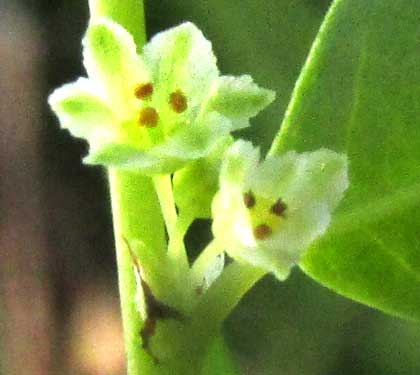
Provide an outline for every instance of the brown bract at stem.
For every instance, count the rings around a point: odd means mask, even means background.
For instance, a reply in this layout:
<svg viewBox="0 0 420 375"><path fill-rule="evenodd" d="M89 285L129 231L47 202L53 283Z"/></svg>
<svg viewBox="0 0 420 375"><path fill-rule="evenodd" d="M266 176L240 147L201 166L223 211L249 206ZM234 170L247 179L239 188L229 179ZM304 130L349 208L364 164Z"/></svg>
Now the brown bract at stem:
<svg viewBox="0 0 420 375"><path fill-rule="evenodd" d="M143 349L149 354L156 364L160 362L157 357L150 349L150 341L156 331L156 327L158 320L162 320L173 319L183 322L187 319L180 311L158 300L154 295L149 285L142 276L142 272L140 263L133 251L128 240L123 236L122 238L125 243L133 262L134 267L139 276L140 282L143 293L146 312L146 318L140 333Z"/></svg>
<svg viewBox="0 0 420 375"><path fill-rule="evenodd" d="M180 312L174 308L156 299L152 292L151 288L145 280L141 277L141 289L142 287L145 302L146 312L146 319L140 333L143 349L151 356L155 363L159 363L159 358L150 350L150 341L156 331L156 325L159 319L160 320L174 319L182 322L185 321L185 316Z"/></svg>

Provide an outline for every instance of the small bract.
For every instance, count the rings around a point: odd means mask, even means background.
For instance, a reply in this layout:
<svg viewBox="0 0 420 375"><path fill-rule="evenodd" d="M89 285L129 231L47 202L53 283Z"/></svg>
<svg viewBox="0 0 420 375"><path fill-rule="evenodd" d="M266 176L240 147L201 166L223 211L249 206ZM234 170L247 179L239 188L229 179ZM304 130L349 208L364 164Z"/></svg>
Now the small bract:
<svg viewBox="0 0 420 375"><path fill-rule="evenodd" d="M56 90L49 98L49 103L59 118L62 126L70 131L74 136L84 138L89 142L90 151L84 162L123 168L135 169L147 174L170 173L181 167L188 161L206 156L221 137L232 131L249 125L248 120L274 100L274 92L257 86L249 76L234 77L220 76L210 42L206 40L200 30L191 23L186 23L156 35L144 48L141 55L137 54L137 48L131 35L120 25L108 19L99 19L90 25L83 41L84 64L89 78L81 78Z"/></svg>
<svg viewBox="0 0 420 375"><path fill-rule="evenodd" d="M289 152L281 156L270 156L260 163L260 152L250 142L237 141L227 152L221 168L220 189L214 198L212 206L213 222L213 234L223 243L228 254L238 261L245 262L273 273L278 279L283 280L289 275L291 267L298 262L304 252L312 242L326 231L331 219L331 214L342 198L349 184L347 173L347 157L327 149L299 154L295 152Z"/></svg>

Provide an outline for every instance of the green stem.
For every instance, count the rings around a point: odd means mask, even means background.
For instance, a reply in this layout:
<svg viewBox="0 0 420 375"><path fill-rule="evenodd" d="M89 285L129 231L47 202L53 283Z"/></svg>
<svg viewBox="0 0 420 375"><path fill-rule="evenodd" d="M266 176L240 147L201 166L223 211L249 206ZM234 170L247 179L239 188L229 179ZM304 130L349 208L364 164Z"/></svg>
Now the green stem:
<svg viewBox="0 0 420 375"><path fill-rule="evenodd" d="M160 252L164 252L165 242L163 222L154 188L150 178L144 177L137 173L114 170L109 170L109 179L117 257L117 263L125 347L127 358L127 374L136 375L151 373L150 368L153 364L147 354L141 349L140 330L142 326L141 318L137 308L135 299L137 288L132 261L130 254L122 238L133 239L141 239L145 245L156 251L158 257ZM143 0L89 0L89 4L92 21L99 17L107 17L117 22L127 29L134 37L138 50L142 48L146 40Z"/></svg>
<svg viewBox="0 0 420 375"><path fill-rule="evenodd" d="M247 292L251 289L254 284L264 276L267 271L234 261L226 267L220 277L216 280L202 297L193 311L194 321L202 330L204 329L209 332L217 331L225 319L231 312Z"/></svg>
<svg viewBox="0 0 420 375"><path fill-rule="evenodd" d="M153 178L155 189L158 196L162 212L165 222L169 239L168 254L168 258L172 265L174 274L177 279L181 279L181 276L187 272L189 267L186 251L183 240L186 231L191 222L185 217L177 215L173 193L172 186L171 176L169 175L158 175Z"/></svg>
<svg viewBox="0 0 420 375"><path fill-rule="evenodd" d="M174 264L178 264L183 271L187 270L189 267L188 259L185 247L184 240L185 235L187 231L193 220L190 216L180 214L177 218L175 225L173 236L170 239L168 249L168 257Z"/></svg>
<svg viewBox="0 0 420 375"><path fill-rule="evenodd" d="M265 271L235 262L227 267L219 278L215 281L204 295L200 299L187 322L178 323L178 329L169 328L163 340L164 343L171 346L170 352L171 356L167 363L167 372L164 374L195 375L202 374L204 359L212 344L219 334L224 320L234 308L245 294L259 279L265 275ZM210 373L217 373L212 365Z"/></svg>
<svg viewBox="0 0 420 375"><path fill-rule="evenodd" d="M91 21L99 17L105 17L110 18L120 24L132 34L139 51L146 41L144 10L143 1L141 0L89 0L89 4L91 17Z"/></svg>
<svg viewBox="0 0 420 375"><path fill-rule="evenodd" d="M128 375L138 375L146 373L145 368L151 361L141 348L140 331L142 324L141 318L137 308L135 299L137 287L133 269L133 263L123 238L141 238L148 248L153 249L159 254L159 248L163 257L164 255L165 243L163 222L151 180L137 173L110 169L109 178L115 236L117 255L117 260L121 306L125 345L127 356Z"/></svg>
<svg viewBox="0 0 420 375"><path fill-rule="evenodd" d="M153 178L154 186L159 199L160 205L162 211L166 226L169 238L171 238L174 236L177 217L172 189L172 184L170 175L158 175Z"/></svg>

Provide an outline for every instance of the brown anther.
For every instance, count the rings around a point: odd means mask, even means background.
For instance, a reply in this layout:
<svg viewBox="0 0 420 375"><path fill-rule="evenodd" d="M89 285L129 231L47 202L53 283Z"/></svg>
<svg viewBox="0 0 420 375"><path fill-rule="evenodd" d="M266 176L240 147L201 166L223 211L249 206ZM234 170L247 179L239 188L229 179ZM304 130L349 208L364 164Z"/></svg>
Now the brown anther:
<svg viewBox="0 0 420 375"><path fill-rule="evenodd" d="M256 200L254 194L250 191L243 195L243 199L245 206L249 209L255 206L256 202Z"/></svg>
<svg viewBox="0 0 420 375"><path fill-rule="evenodd" d="M172 109L177 113L181 113L185 111L187 109L188 105L186 96L179 90L176 91L170 94L170 97L169 102L171 106Z"/></svg>
<svg viewBox="0 0 420 375"><path fill-rule="evenodd" d="M146 126L144 127L151 128L156 127L159 120L159 116L157 112L154 108L150 107L146 107L146 108L141 109L139 117L139 122L141 126Z"/></svg>
<svg viewBox="0 0 420 375"><path fill-rule="evenodd" d="M287 208L287 205L279 198L276 202L276 203L271 206L271 213L275 214L277 216L284 216L284 213Z"/></svg>
<svg viewBox="0 0 420 375"><path fill-rule="evenodd" d="M261 240L265 239L271 235L272 234L272 230L269 226L265 224L261 224L261 225L256 226L253 231L255 239Z"/></svg>
<svg viewBox="0 0 420 375"><path fill-rule="evenodd" d="M135 89L135 95L138 99L143 100L149 98L153 93L153 85L150 83L147 83L143 84L139 84Z"/></svg>

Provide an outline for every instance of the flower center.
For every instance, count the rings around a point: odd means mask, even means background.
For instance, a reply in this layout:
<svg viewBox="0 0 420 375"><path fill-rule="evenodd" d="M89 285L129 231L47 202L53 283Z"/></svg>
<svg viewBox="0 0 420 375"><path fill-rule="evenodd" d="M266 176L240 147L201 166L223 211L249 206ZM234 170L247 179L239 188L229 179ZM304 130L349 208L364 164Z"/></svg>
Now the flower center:
<svg viewBox="0 0 420 375"><path fill-rule="evenodd" d="M263 197L254 195L253 191L249 191L243 194L243 201L245 206L248 210L254 236L258 240L263 240L269 238L272 234L274 232L278 230L282 221L286 218L285 213L287 206L280 197L274 202Z"/></svg>
<svg viewBox="0 0 420 375"><path fill-rule="evenodd" d="M154 92L154 85L150 82L145 83L141 83L136 86L134 90L134 94L136 98L142 101L145 101L139 110L137 120L138 124L142 127L149 128L154 128L158 125L160 118L158 110L154 107L151 106L150 100ZM169 97L169 104L172 110L178 114L184 112L188 107L188 102L186 97L180 89L171 93ZM148 103L149 105L145 104Z"/></svg>

